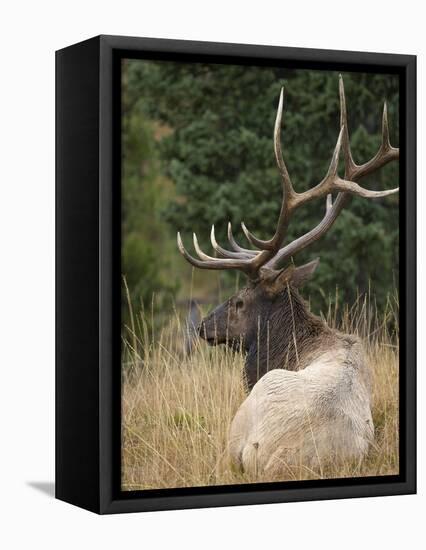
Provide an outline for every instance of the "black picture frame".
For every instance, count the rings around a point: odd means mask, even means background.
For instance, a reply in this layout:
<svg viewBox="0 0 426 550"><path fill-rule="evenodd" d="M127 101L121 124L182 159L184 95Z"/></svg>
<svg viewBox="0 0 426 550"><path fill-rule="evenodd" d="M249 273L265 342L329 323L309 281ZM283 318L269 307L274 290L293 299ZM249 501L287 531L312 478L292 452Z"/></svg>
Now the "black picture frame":
<svg viewBox="0 0 426 550"><path fill-rule="evenodd" d="M323 50L111 36L99 36L56 52L56 498L101 514L127 512L404 494L416 493L416 56ZM396 476L288 482L231 486L202 487L124 492L120 490L120 296L120 88L120 59L124 57L265 65L349 71L397 73L400 77L400 249L401 349L400 372L400 474Z"/></svg>

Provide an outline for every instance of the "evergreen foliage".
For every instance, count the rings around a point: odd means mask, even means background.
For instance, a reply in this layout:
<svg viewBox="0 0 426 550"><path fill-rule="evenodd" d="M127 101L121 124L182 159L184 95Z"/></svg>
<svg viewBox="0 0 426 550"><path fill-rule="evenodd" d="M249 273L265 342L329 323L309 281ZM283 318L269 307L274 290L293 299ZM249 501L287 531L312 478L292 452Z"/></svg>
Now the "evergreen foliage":
<svg viewBox="0 0 426 550"><path fill-rule="evenodd" d="M194 230L207 252L210 227L214 222L218 240L226 247L226 222L231 221L239 241L245 246L244 239L237 229L242 220L259 237L268 238L273 234L280 207L281 185L273 153L272 135L280 87L284 85L285 91L282 140L284 156L296 190L301 191L316 185L325 174L339 132L338 73L332 72L263 67L129 60L124 69L124 104L128 111L124 116L124 189L123 212L124 244L123 261L132 291L144 294L142 281L149 280L160 288L165 282L155 280L152 244L165 237L164 229L158 234L156 224L142 221L160 205L170 229L170 239L180 229L187 245ZM366 292L371 282L379 307L384 308L388 290L393 287L398 270L398 194L373 201L354 197L325 238L294 258L298 264L317 256L321 256L321 264L308 290L316 308L323 308L337 285L342 292L344 301L352 302L357 291ZM380 128L383 100L387 99L392 143L398 145L398 114L399 84L397 76L359 73L344 73L352 149L355 160L360 164L374 155L380 143ZM291 240L311 229L323 217L325 205L317 202L305 206L291 222L287 241ZM380 190L398 186L398 163L393 163L362 183L367 188ZM153 181L162 172L173 182L174 190L158 204L159 187L144 185L149 191L140 193L141 180ZM143 240L134 237L136 225L144 235ZM164 128L160 139L154 136L155 127Z"/></svg>
<svg viewBox="0 0 426 550"><path fill-rule="evenodd" d="M130 296L123 292L122 305L122 314L125 320L128 315L128 299L138 307L150 308L154 293L158 295L161 302L168 293L173 293L177 285L164 275L164 269L168 264L166 251L168 234L160 215L161 210L164 206L167 192L167 184L161 174L156 143L154 138L155 126L152 121L147 120L141 108L141 98L131 102L127 84L127 73L123 73L122 122L122 264L121 271L125 277Z"/></svg>

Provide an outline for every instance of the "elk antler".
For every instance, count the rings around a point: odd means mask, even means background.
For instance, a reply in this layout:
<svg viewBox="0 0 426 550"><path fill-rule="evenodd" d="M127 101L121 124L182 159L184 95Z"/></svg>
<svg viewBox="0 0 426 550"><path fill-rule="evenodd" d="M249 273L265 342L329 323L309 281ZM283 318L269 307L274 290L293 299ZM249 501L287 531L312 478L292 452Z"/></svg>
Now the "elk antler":
<svg viewBox="0 0 426 550"><path fill-rule="evenodd" d="M383 191L368 190L358 185L357 181L374 172L391 161L399 158L399 149L390 145L386 102L384 105L382 121L382 142L376 155L366 163L358 165L354 162L351 151L347 119L346 102L342 76L339 80L340 114L340 131L327 173L323 180L314 187L302 193L297 193L294 189L282 155L280 135L283 106L283 88L281 90L274 130L274 151L282 181L283 195L280 212L274 236L268 240L258 239L249 231L243 221L241 225L247 239L257 250L250 250L239 246L234 239L230 222L228 226L228 238L233 251L226 250L217 243L213 225L211 232L211 242L213 247L223 258L215 258L207 255L199 247L196 235L194 233L194 247L199 259L192 257L184 248L179 232L177 236L179 250L192 265L205 269L239 269L254 280L258 278L261 268L275 269L278 264L287 260L326 233L335 221L352 194L366 198L379 198L398 192L399 188ZM326 212L321 222L309 232L281 248L291 217L295 210L310 201L326 197ZM339 157L342 150L343 152L345 170L343 179L338 176ZM332 193L338 193L333 204Z"/></svg>

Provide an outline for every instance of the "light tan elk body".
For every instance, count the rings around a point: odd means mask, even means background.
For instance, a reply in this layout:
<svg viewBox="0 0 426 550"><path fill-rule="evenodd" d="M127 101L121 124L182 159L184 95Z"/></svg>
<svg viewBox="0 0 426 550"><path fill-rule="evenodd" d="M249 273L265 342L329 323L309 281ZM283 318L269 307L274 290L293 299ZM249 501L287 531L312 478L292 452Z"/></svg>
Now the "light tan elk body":
<svg viewBox="0 0 426 550"><path fill-rule="evenodd" d="M229 449L232 458L245 472L276 475L287 472L288 467L301 464L310 467L320 467L326 461L359 460L365 455L374 436L374 428L371 414L369 374L362 343L357 337L335 331L310 311L298 290L317 268L318 259L297 268L291 259L305 247L317 240L328 231L352 195L373 199L387 196L399 190L369 191L356 182L399 157L399 150L390 146L386 104L383 112L381 145L376 155L365 164L357 165L351 155L343 81L340 76L339 86L340 104L340 131L327 174L321 182L308 191L297 193L293 187L281 151L280 134L283 103L283 90L280 97L274 132L274 149L283 188L283 199L275 233L270 240L259 240L242 224L243 230L253 249L243 248L236 243L228 224L228 236L232 250L226 250L217 243L213 226L211 233L212 246L221 258L212 257L201 251L194 233L194 247L199 259L193 257L185 250L178 232L178 245L181 252L192 265L204 269L239 269L248 276L248 285L217 308L201 322L200 335L212 345L223 343L246 352L245 379L250 393L238 410L230 426ZM317 226L291 243L283 245L290 219L295 210L313 199L326 199L325 216ZM342 153L344 161L344 178L338 176L339 157Z"/></svg>

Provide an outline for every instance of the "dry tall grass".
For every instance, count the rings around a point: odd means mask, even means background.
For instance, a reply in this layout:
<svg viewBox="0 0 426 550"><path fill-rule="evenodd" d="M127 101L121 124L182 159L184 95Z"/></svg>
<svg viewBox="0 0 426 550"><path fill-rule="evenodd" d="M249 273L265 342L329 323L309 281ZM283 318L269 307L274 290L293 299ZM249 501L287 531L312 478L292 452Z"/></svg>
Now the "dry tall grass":
<svg viewBox="0 0 426 550"><path fill-rule="evenodd" d="M233 484L278 480L246 476L231 466L227 454L227 434L232 418L245 397L242 376L244 357L233 353L222 346L210 348L203 342L196 342L192 356L184 356L182 348L183 330L177 315L161 332L157 338L150 334L142 318L132 316L123 347L122 410L122 489L127 490ZM398 382L399 359L398 354L398 301L392 298L384 315L378 317L367 296L359 299L352 308L330 308L326 317L329 325L363 337L372 373L372 406L375 429L375 440L368 455L361 464L350 463L338 466L333 464L323 465L322 472L310 470L302 465L282 475L279 480L295 480L319 478L334 478L398 474L399 469ZM389 325L394 327L393 334L389 330Z"/></svg>

